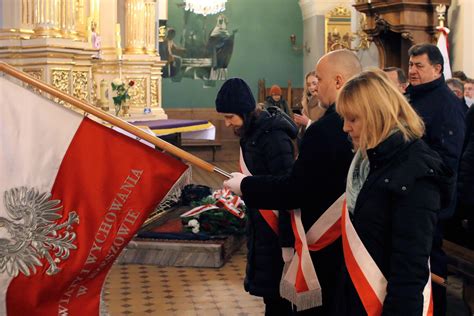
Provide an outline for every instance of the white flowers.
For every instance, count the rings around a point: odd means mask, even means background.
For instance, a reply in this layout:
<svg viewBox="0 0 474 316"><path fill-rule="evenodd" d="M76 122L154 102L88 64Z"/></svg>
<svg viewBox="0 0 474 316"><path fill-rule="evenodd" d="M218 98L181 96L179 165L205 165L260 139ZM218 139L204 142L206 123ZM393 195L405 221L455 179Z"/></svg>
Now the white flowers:
<svg viewBox="0 0 474 316"><path fill-rule="evenodd" d="M112 82L113 84L117 86L123 84L124 82L119 78L115 78Z"/></svg>
<svg viewBox="0 0 474 316"><path fill-rule="evenodd" d="M194 227L192 228L192 232L196 234L199 233L200 229L199 230L200 226L200 225L197 219L192 219L188 222L188 226L190 227Z"/></svg>

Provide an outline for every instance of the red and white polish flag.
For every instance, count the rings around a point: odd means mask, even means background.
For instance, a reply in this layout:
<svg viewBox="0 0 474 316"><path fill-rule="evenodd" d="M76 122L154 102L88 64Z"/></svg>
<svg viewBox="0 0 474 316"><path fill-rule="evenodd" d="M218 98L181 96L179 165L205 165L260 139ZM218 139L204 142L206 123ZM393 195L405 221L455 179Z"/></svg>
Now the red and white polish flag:
<svg viewBox="0 0 474 316"><path fill-rule="evenodd" d="M448 28L439 26L437 28L439 35L437 42L437 46L439 49L444 59L443 72L445 80L452 78L451 66L450 65L448 37L450 31Z"/></svg>
<svg viewBox="0 0 474 316"><path fill-rule="evenodd" d="M134 140L37 95L0 76L0 315L99 315L100 293L108 271L118 255L146 219L148 215L182 177L187 168L185 164Z"/></svg>

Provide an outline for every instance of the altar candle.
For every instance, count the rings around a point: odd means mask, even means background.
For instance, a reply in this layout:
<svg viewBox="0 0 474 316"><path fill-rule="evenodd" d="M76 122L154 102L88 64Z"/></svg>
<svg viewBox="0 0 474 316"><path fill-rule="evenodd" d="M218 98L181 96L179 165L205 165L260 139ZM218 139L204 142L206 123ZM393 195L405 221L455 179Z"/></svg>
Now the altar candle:
<svg viewBox="0 0 474 316"><path fill-rule="evenodd" d="M120 23L117 23L116 26L116 51L117 57L120 61L122 58L122 51L121 42L120 27Z"/></svg>
<svg viewBox="0 0 474 316"><path fill-rule="evenodd" d="M88 42L91 43L92 43L92 17L88 17L87 20L86 31L87 29Z"/></svg>

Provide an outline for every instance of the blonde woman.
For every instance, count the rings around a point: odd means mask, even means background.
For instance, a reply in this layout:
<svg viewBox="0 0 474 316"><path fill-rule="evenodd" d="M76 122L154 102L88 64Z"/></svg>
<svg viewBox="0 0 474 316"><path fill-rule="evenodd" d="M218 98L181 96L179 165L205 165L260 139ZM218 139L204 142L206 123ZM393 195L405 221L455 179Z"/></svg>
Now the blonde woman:
<svg viewBox="0 0 474 316"><path fill-rule="evenodd" d="M317 121L324 115L325 111L324 107L319 106L319 102L317 92L317 79L315 71L311 71L305 75L305 85L301 102L302 106L302 110L301 114L295 113L294 116L294 120L297 125L302 127L306 127L313 122Z"/></svg>
<svg viewBox="0 0 474 316"><path fill-rule="evenodd" d="M345 84L338 95L336 110L344 120L344 131L349 134L356 152L348 173L346 191L346 211L342 221L345 268L341 276L338 310L337 315L426 315L430 301L429 288L430 267L428 263L438 211L450 200L448 196L453 184L453 177L438 155L421 140L424 130L423 122L401 94L380 70L369 70L354 77ZM358 236L361 247L357 248L354 236ZM371 273L360 274L368 266ZM371 279L371 275L378 274L379 278ZM355 234L351 235L351 226Z"/></svg>

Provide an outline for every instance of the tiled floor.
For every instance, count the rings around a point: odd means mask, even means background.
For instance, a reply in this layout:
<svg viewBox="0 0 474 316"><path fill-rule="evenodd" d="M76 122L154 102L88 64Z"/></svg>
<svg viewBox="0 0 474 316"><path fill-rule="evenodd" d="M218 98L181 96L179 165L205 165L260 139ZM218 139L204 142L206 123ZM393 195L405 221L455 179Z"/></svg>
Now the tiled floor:
<svg viewBox="0 0 474 316"><path fill-rule="evenodd" d="M122 315L175 315L179 316L204 315L208 316L219 315L264 315L264 306L261 298L251 296L243 290L243 282L246 260L245 253L242 249L232 257L223 267L218 269L206 268L193 268L167 267L140 265L115 265L112 269L106 282L104 298L111 316Z"/></svg>

